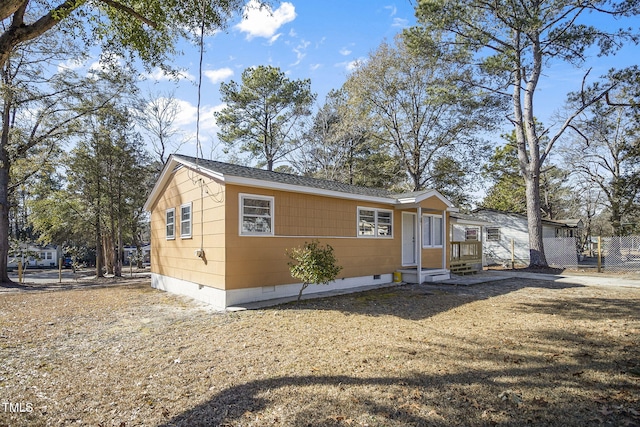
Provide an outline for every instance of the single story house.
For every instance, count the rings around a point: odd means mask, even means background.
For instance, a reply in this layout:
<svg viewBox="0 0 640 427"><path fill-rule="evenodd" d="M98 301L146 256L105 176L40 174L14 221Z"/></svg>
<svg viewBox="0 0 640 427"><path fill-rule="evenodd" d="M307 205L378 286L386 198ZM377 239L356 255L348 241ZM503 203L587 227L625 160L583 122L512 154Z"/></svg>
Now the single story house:
<svg viewBox="0 0 640 427"><path fill-rule="evenodd" d="M473 216L481 219L491 224L486 226L483 243L483 265L502 264L510 264L512 257L512 240L514 261L517 264L529 264L529 240L527 216L519 213L506 212L484 208L480 208L473 211ZM557 252L567 252L577 259L574 240L578 237L583 227L582 220L552 220L542 219L543 241L545 241L545 250L548 262L552 263L553 252L551 247L553 243L568 247L559 248ZM577 260L571 260L570 264L575 264ZM564 242L561 238L567 238Z"/></svg>
<svg viewBox="0 0 640 427"><path fill-rule="evenodd" d="M290 276L287 251L314 239L332 246L339 265L343 267L337 280L326 286L310 286L306 293L352 288L366 285L390 283L399 271L406 283L449 278L449 241L448 224L450 212L456 210L450 201L436 191L428 190L403 194L253 168L179 155L171 155L144 206L151 214L151 261L152 287L192 297L222 309L238 304L297 295L301 285Z"/></svg>
<svg viewBox="0 0 640 427"><path fill-rule="evenodd" d="M47 268L58 267L60 259L63 255L62 247L55 245L22 244L15 248L11 251L8 257L7 268L17 268L19 260L21 261L24 268L34 267Z"/></svg>

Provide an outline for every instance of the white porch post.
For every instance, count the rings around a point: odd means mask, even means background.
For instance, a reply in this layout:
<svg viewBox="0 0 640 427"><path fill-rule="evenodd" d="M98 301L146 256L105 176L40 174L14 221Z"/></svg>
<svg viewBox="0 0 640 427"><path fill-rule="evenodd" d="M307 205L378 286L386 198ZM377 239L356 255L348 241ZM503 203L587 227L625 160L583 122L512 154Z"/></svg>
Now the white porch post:
<svg viewBox="0 0 640 427"><path fill-rule="evenodd" d="M446 270L447 266L447 250L450 245L447 238L450 235L447 231L446 210L442 212L443 223L442 230L443 245L442 260L442 269Z"/></svg>
<svg viewBox="0 0 640 427"><path fill-rule="evenodd" d="M417 241L418 245L417 256L417 274L418 284L422 284L422 251L423 243L422 238L423 240L422 225L422 210L421 206L418 206L417 211Z"/></svg>

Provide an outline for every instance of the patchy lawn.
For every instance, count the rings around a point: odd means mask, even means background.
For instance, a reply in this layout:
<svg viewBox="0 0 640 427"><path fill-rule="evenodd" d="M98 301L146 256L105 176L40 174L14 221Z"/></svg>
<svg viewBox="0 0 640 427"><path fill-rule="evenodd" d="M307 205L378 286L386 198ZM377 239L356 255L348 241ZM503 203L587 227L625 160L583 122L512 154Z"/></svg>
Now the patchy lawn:
<svg viewBox="0 0 640 427"><path fill-rule="evenodd" d="M640 426L640 288L588 287L527 280L510 280L468 287L413 285L280 306L270 309L229 313L213 313L193 301L150 289L148 282L140 280L117 286L7 293L0 293L0 426L90 425L97 426L513 426Z"/></svg>

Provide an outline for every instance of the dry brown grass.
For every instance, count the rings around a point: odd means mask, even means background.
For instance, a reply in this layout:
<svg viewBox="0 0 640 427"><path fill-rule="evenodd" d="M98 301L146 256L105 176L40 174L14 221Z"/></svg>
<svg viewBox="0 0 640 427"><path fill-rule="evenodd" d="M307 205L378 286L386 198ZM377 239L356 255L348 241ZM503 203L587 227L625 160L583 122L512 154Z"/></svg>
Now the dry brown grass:
<svg viewBox="0 0 640 427"><path fill-rule="evenodd" d="M639 334L640 288L566 286L540 281L511 280L469 287L407 286L291 304L268 309L230 313L214 313L191 301L151 289L145 281L113 287L0 294L0 425L21 426L70 425L117 426L505 426L537 425L543 426L640 425ZM5 402L30 404L33 412L15 413L2 409Z"/></svg>

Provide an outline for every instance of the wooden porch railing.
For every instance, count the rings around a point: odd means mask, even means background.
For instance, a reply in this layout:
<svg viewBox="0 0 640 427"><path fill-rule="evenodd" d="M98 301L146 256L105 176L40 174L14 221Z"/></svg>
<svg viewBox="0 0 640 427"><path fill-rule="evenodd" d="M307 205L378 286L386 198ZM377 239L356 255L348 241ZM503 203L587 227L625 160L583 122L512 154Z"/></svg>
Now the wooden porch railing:
<svg viewBox="0 0 640 427"><path fill-rule="evenodd" d="M450 270L455 273L470 273L478 271L476 265L482 265L482 243L475 241L465 241L463 242L451 242L451 249Z"/></svg>

